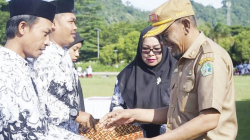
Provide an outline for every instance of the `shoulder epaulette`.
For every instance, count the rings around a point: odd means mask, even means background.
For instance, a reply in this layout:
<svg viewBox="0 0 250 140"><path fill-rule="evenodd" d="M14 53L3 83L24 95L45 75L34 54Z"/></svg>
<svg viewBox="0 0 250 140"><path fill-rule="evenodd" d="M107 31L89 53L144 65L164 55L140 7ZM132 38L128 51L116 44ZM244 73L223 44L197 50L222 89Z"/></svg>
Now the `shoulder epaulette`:
<svg viewBox="0 0 250 140"><path fill-rule="evenodd" d="M211 46L208 41L205 41L202 45L203 52L204 54L213 52Z"/></svg>

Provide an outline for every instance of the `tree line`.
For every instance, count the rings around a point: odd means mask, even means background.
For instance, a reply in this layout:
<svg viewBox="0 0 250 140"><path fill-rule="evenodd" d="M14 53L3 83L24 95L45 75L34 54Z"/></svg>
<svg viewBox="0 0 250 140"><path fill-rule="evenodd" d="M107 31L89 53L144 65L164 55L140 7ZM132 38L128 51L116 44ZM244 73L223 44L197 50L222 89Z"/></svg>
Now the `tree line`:
<svg viewBox="0 0 250 140"><path fill-rule="evenodd" d="M108 64L110 65L115 64L116 59L119 61L124 61L128 63L132 61L136 54L137 46L139 39L140 31L145 27L150 25L150 23L145 23L139 27L138 24L136 29L134 25L136 25L135 23L117 23L105 30L101 35L104 42L100 55L100 62L103 64ZM228 26L224 24L218 22L214 27L209 23L203 23L198 26L199 30L203 32L208 37L217 43L225 49L229 53L232 58L234 65L250 61L250 27L238 26ZM117 55L117 59L114 50L118 50ZM127 32L122 31L122 30L126 30ZM121 31L124 34L123 36ZM116 31L120 31L120 33Z"/></svg>
<svg viewBox="0 0 250 140"><path fill-rule="evenodd" d="M143 28L150 26L150 22L146 19L149 12L145 12L135 8L128 3L127 2L126 6L121 3L121 0L75 0L75 13L77 17L76 23L78 27L78 31L84 39L84 44L81 49L81 53L80 61L98 61L103 64L108 65L112 65L118 62L124 61L127 63L131 62L135 56L140 33ZM202 10L204 6L194 3L194 7L198 21L199 29L204 32L206 36L207 36L219 44L228 51L233 60L234 64L238 64L250 60L250 27L246 26L241 26L248 23L247 12L239 11L239 13L244 12L239 19L243 20L244 18L247 19L241 22L243 24L238 24L231 26L225 25L225 16L222 16L223 9L225 13L225 7L215 10L210 6L205 7L206 9ZM0 44L3 45L6 41L5 30L6 23L9 18L8 7L6 0L0 0ZM97 28L101 29L100 36L100 60L97 59ZM247 6L242 4L242 2L250 3L248 0L242 0L237 3L233 0L231 0L237 7L232 9L243 9ZM121 11L118 10L122 5L123 7ZM223 0L224 4L227 1ZM137 18L139 17L146 17L144 18ZM210 10L210 13L206 12ZM218 12L220 9L222 12ZM113 51L117 49L117 52ZM231 15L234 17L235 14ZM209 13L209 15L205 14Z"/></svg>

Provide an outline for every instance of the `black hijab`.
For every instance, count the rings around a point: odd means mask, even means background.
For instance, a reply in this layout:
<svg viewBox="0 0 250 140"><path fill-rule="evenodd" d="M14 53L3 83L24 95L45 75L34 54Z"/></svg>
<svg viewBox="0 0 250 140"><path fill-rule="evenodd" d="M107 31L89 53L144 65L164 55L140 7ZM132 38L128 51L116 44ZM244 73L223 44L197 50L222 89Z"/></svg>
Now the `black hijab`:
<svg viewBox="0 0 250 140"><path fill-rule="evenodd" d="M118 85L126 104L130 108L141 108L152 109L164 107L169 105L170 88L171 78L172 73L176 60L172 56L170 51L166 47L162 46L162 60L158 65L154 67L150 67L144 63L141 57L141 53L143 42L143 36L152 28L151 26L144 29L141 33L139 41L137 50L137 54L134 60L117 76L118 81L119 81ZM157 86L157 79L161 79L160 83Z"/></svg>
<svg viewBox="0 0 250 140"><path fill-rule="evenodd" d="M78 43L82 43L82 46L84 41L83 39L78 32L76 32L74 42L70 44L68 48L72 47L73 46Z"/></svg>
<svg viewBox="0 0 250 140"><path fill-rule="evenodd" d="M77 93L79 94L80 102L80 107L81 111L84 111L85 112L84 100L81 84L79 78L77 78L78 80ZM82 43L82 46L84 41L83 39L78 32L76 32L76 36L73 43L70 44L69 48L73 46L78 43ZM74 66L77 71L77 69L76 64L74 62Z"/></svg>

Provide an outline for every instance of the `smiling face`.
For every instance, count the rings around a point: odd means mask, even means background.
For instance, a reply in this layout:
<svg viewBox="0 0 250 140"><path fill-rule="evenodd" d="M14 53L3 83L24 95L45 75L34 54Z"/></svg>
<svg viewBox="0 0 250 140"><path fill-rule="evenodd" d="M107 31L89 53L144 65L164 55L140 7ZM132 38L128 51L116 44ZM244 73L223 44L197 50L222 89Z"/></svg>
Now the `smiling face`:
<svg viewBox="0 0 250 140"><path fill-rule="evenodd" d="M181 29L183 28L181 28L179 23L176 22L172 24L167 30L162 33L162 37L164 40L164 45L165 45L170 49L173 56L174 57L178 60L179 59L180 59L182 55L183 55L185 50L184 49L184 42L183 37L182 35L184 34L182 30Z"/></svg>
<svg viewBox="0 0 250 140"><path fill-rule="evenodd" d="M82 44L81 42L78 43L69 48L69 53L71 58L73 62L76 62L79 56L80 52L80 51Z"/></svg>
<svg viewBox="0 0 250 140"><path fill-rule="evenodd" d="M60 14L57 14L56 16L52 27L54 32L53 34L54 34L52 39L58 44L63 47L68 46L73 42L74 42L74 40L77 28L75 23L76 19L74 13L64 13Z"/></svg>
<svg viewBox="0 0 250 140"><path fill-rule="evenodd" d="M24 32L23 37L23 51L26 57L36 58L40 55L41 55L43 50L45 50L46 46L48 46L50 42L49 41L49 34L51 31L52 22L47 19L38 17L37 22L31 27L30 28L27 24L23 29ZM22 22L21 23L22 25Z"/></svg>
<svg viewBox="0 0 250 140"><path fill-rule="evenodd" d="M143 41L142 49L141 52L142 52L141 55L143 62L149 66L154 66L158 65L161 62L162 58L161 46L159 40L155 37L146 37Z"/></svg>
<svg viewBox="0 0 250 140"><path fill-rule="evenodd" d="M165 45L171 50L172 56L178 60L183 56L183 55L189 48L200 34L199 29L198 31L197 26L194 15L189 17L185 17L185 18L178 19L164 31L160 34L162 39L161 42Z"/></svg>

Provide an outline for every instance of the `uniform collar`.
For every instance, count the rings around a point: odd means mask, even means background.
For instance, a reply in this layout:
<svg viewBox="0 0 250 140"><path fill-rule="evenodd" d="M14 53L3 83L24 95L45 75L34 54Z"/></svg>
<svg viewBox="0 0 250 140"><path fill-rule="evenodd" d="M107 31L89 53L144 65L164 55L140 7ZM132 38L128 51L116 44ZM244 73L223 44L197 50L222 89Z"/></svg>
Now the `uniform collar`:
<svg viewBox="0 0 250 140"><path fill-rule="evenodd" d="M56 43L51 41L50 42L51 46L52 46L56 49L58 54L62 56L64 56L66 53L65 49L64 49Z"/></svg>
<svg viewBox="0 0 250 140"><path fill-rule="evenodd" d="M203 32L200 32L200 34L190 47L185 53L184 52L183 58L191 59L195 59L198 54L198 53L200 49L200 48L205 41L206 41L206 37Z"/></svg>
<svg viewBox="0 0 250 140"><path fill-rule="evenodd" d="M15 65L22 69L27 68L28 64L28 62L23 58L15 52L7 48L3 47L0 48L0 53L2 53L0 56L4 59L2 60L13 62L15 63Z"/></svg>

